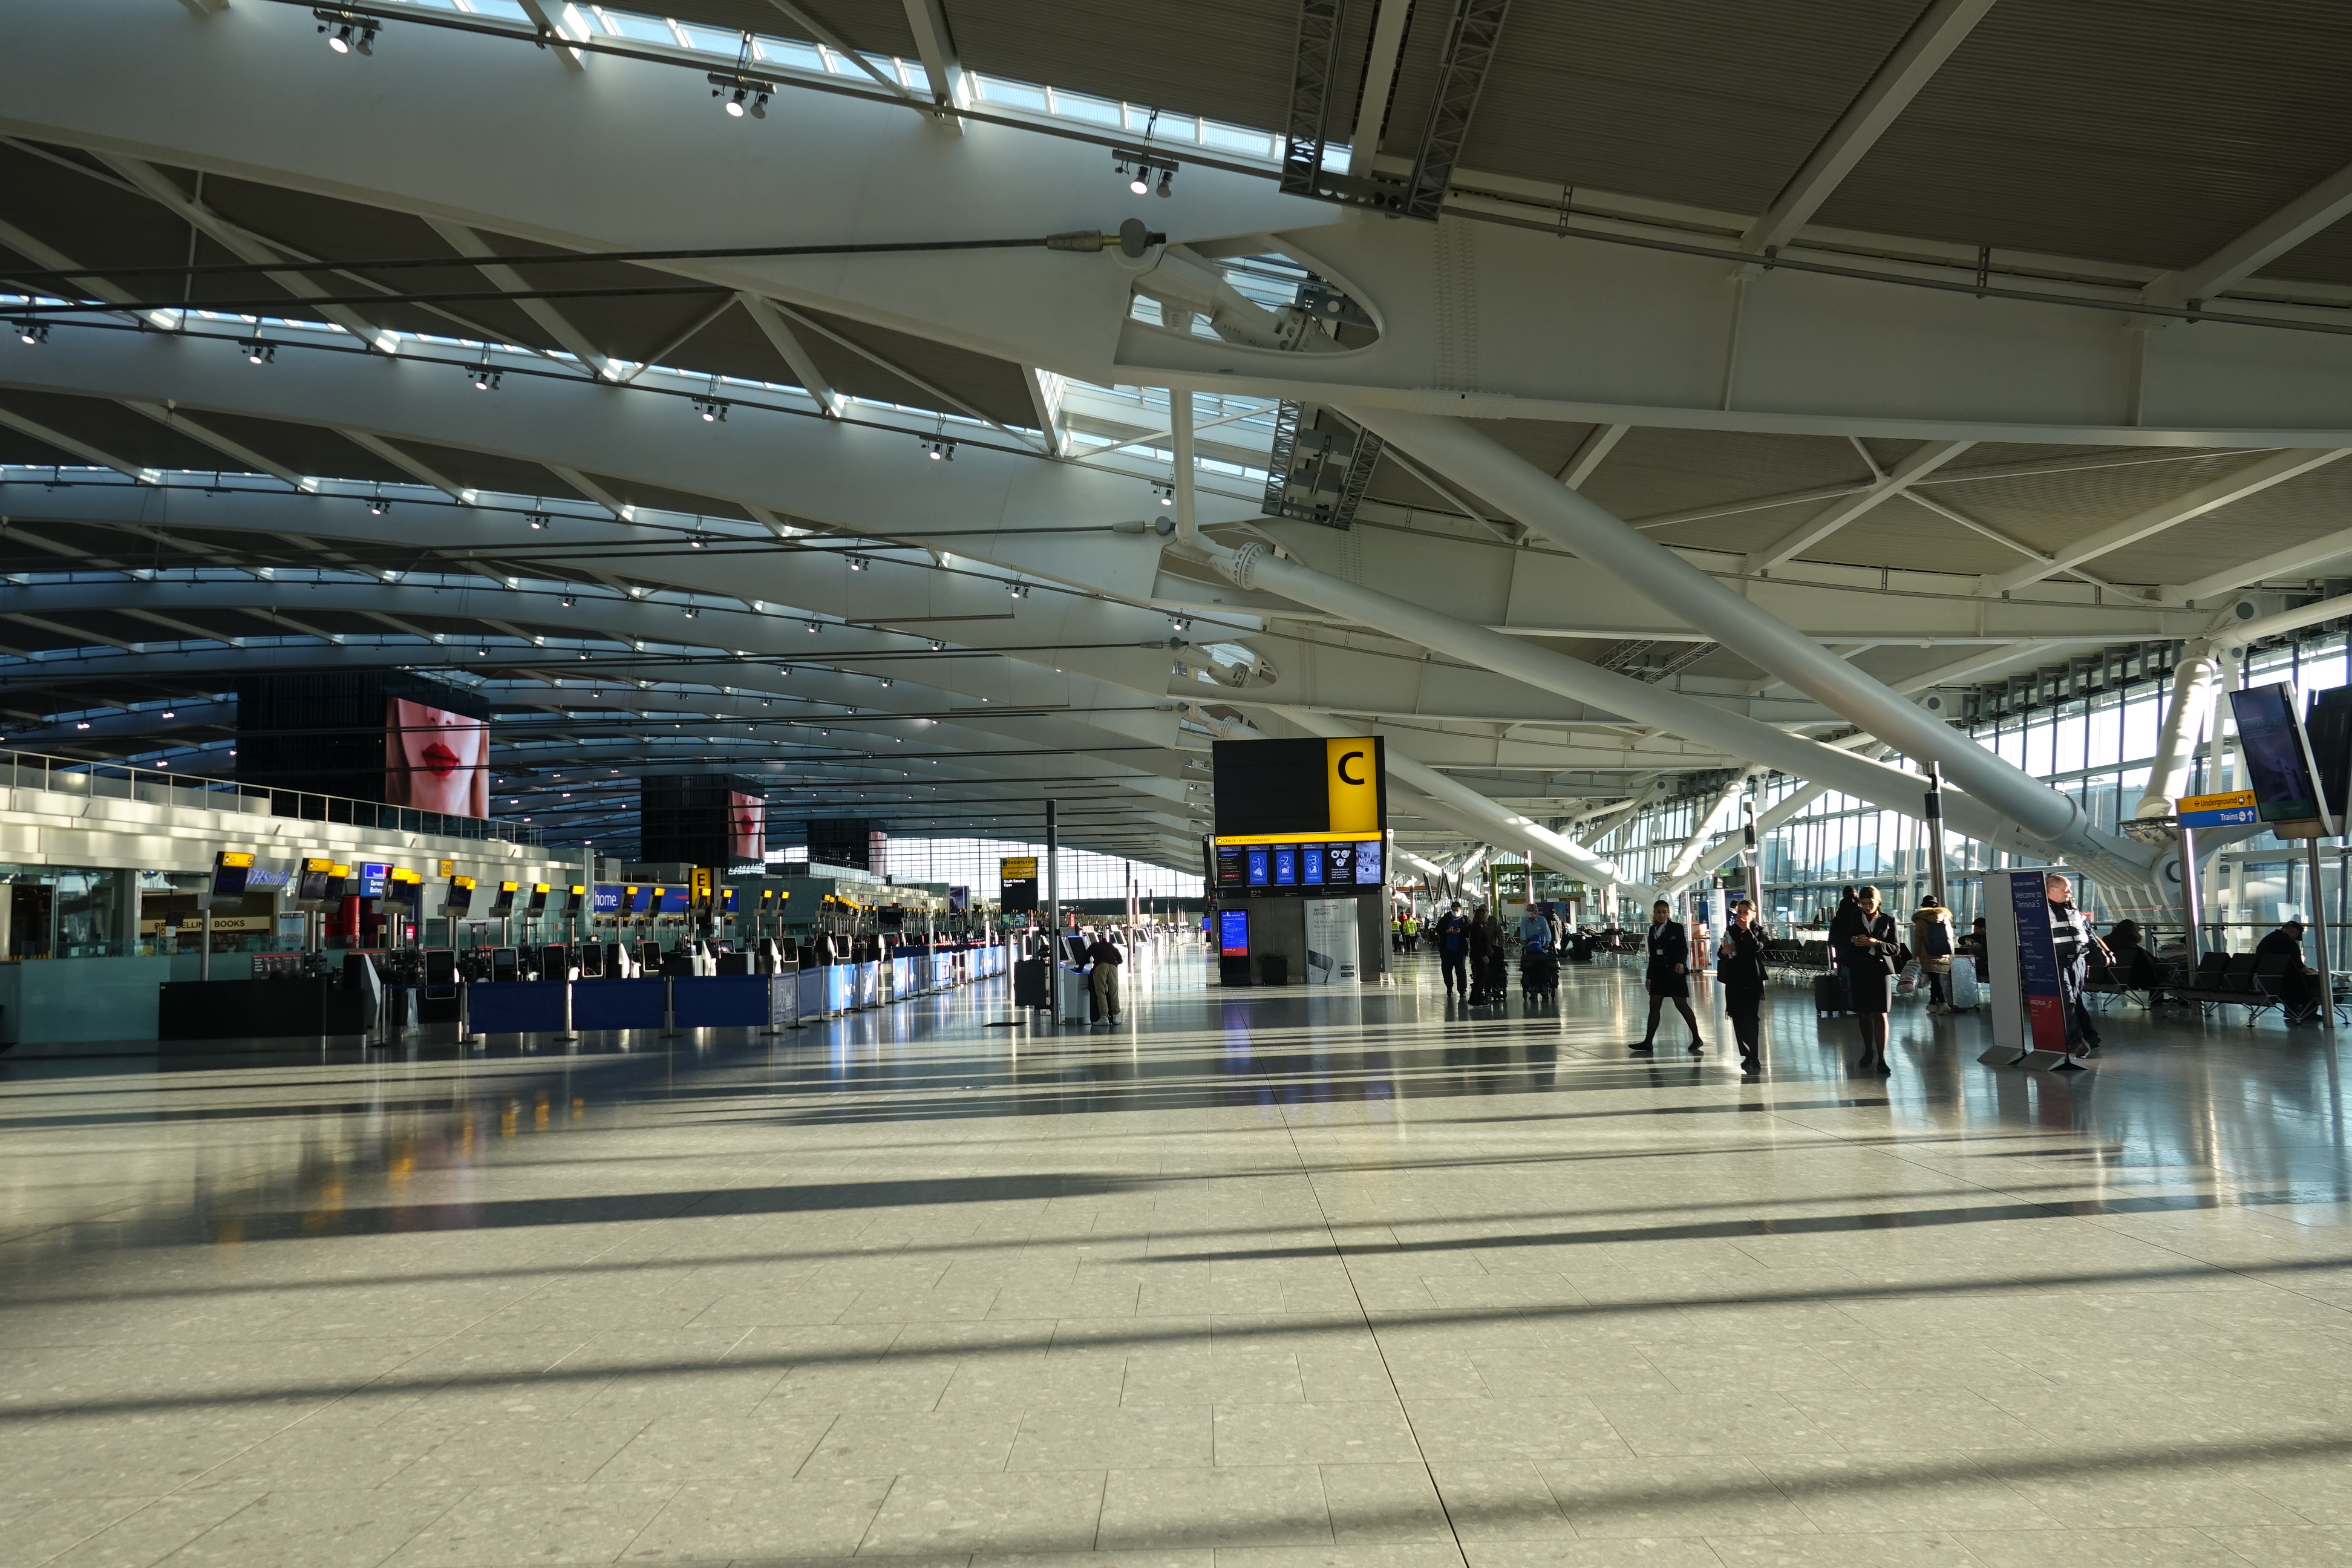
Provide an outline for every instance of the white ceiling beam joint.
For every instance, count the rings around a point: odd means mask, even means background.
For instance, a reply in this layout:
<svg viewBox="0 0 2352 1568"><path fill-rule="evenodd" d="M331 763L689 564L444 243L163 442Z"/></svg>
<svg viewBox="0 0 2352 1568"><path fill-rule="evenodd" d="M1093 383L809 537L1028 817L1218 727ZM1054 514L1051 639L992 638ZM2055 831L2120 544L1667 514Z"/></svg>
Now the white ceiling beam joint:
<svg viewBox="0 0 2352 1568"><path fill-rule="evenodd" d="M2291 448L2274 454L2063 546L2048 559L1980 579L1978 591L1982 596L1996 597L2208 513L2344 457L2344 448Z"/></svg>
<svg viewBox="0 0 2352 1568"><path fill-rule="evenodd" d="M1622 424L1596 426L1580 445L1569 462L1556 476L1564 487L1579 491L1633 426Z"/></svg>
<svg viewBox="0 0 2352 1568"><path fill-rule="evenodd" d="M1348 174L1360 179L1373 175L1413 0L1379 0L1366 56L1361 91L1351 137Z"/></svg>
<svg viewBox="0 0 2352 1568"><path fill-rule="evenodd" d="M593 374L607 380L619 379L611 359L599 349L550 301L539 299L520 299L513 303ZM496 255L498 251L469 226L430 216L425 220L451 248L477 263L477 269L495 287L508 293L529 293L534 286L510 265L480 263L478 258Z"/></svg>
<svg viewBox="0 0 2352 1568"><path fill-rule="evenodd" d="M2352 163L2333 174L2196 264L2160 275L2143 288L2142 295L2148 302L2177 307L2221 294L2352 213Z"/></svg>
<svg viewBox="0 0 2352 1568"><path fill-rule="evenodd" d="M736 297L808 394L828 418L840 418L844 400L815 364L804 343L770 300L745 291Z"/></svg>
<svg viewBox="0 0 2352 1568"><path fill-rule="evenodd" d="M390 464L463 504L470 505L476 498L477 491L459 486L433 468L379 437L352 427L336 426L338 434Z"/></svg>
<svg viewBox="0 0 2352 1568"><path fill-rule="evenodd" d="M9 410L0 407L0 424L63 451L70 453L96 466L106 468L142 483L155 483L163 477L159 471L138 467L77 438Z"/></svg>
<svg viewBox="0 0 2352 1568"><path fill-rule="evenodd" d="M770 0L770 4L806 33L808 37L827 49L856 65L877 83L897 96L928 110L930 106L901 82L874 65L865 53L856 49L836 33L791 0Z"/></svg>
<svg viewBox="0 0 2352 1568"><path fill-rule="evenodd" d="M1742 572L1752 574L1769 572L1813 547L1855 519L1906 490L1975 445L1971 441L1924 442L1868 487L1834 503L1772 544L1743 558Z"/></svg>
<svg viewBox="0 0 2352 1568"><path fill-rule="evenodd" d="M962 123L955 111L964 108L964 76L955 50L941 0L904 0L904 8L923 66L937 123L960 135Z"/></svg>
<svg viewBox="0 0 2352 1568"><path fill-rule="evenodd" d="M1743 234L1740 249L1754 254L1785 244L1809 222L1991 7L1995 0L1934 0L1769 207Z"/></svg>
<svg viewBox="0 0 2352 1568"><path fill-rule="evenodd" d="M520 0L522 8L540 34L541 47L551 50L566 71L578 74L584 69L583 55L580 50L566 47L563 41L572 37L564 29L561 16L551 16L542 0Z"/></svg>
<svg viewBox="0 0 2352 1568"><path fill-rule="evenodd" d="M622 521L635 521L635 508L622 502L603 487L576 468L551 462L543 465L557 478Z"/></svg>

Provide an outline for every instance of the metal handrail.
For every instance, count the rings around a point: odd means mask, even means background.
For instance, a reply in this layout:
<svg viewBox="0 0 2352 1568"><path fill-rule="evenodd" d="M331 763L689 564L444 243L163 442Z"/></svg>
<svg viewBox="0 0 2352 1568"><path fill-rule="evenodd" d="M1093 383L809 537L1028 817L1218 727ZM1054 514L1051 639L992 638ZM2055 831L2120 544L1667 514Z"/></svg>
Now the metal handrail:
<svg viewBox="0 0 2352 1568"><path fill-rule="evenodd" d="M366 828L537 846L542 842L541 829L522 824L434 812L381 803L110 762L101 762L0 749L0 786L36 789L91 798L119 798L352 826Z"/></svg>

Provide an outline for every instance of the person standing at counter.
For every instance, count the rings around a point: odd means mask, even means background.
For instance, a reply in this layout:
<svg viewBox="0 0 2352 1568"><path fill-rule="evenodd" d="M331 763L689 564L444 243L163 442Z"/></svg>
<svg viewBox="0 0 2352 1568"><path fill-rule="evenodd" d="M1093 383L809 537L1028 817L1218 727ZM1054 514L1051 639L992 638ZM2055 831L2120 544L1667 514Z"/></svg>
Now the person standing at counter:
<svg viewBox="0 0 2352 1568"><path fill-rule="evenodd" d="M1090 983L1097 1012L1103 1020L1115 1024L1120 1021L1122 1010L1119 980L1123 956L1119 948L1106 933L1098 933L1087 950L1086 955L1091 965Z"/></svg>

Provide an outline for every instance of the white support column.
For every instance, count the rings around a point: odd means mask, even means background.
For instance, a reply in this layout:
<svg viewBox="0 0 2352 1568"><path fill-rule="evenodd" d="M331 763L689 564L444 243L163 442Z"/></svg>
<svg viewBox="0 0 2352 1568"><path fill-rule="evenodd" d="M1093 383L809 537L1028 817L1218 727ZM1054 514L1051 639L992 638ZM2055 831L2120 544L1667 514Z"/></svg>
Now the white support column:
<svg viewBox="0 0 2352 1568"><path fill-rule="evenodd" d="M1751 767L1736 773L1704 815L1696 821L1693 832L1670 862L1663 882L1671 887L1681 887L1727 815L1747 790L1749 781L1766 770Z"/></svg>
<svg viewBox="0 0 2352 1568"><path fill-rule="evenodd" d="M1937 761L1978 804L2041 843L2087 861L2123 859L2141 868L2153 858L2147 848L2093 828L2079 805L1948 727L1737 592L1522 458L1464 419L1411 413L1351 402L1343 410L1441 472L1487 497L1530 528L1613 575L1823 706L1915 759ZM1696 739L1691 722L1713 727L1713 721L1685 714L1663 726ZM1918 810L1915 789L1905 787L1901 805L1881 799L1890 809ZM1847 791L1875 799L1887 786L1875 781L1870 789ZM1733 754L1769 761L1767 752L1732 749ZM1810 777L1808 766L1773 763L1786 771ZM1482 654L1475 662L1500 669Z"/></svg>
<svg viewBox="0 0 2352 1568"><path fill-rule="evenodd" d="M1237 585L1265 590L1463 659L1470 663L1797 776L1816 780L1888 809L1916 816L1925 811L1917 777L1654 685L1643 683L1276 557L1255 541L1233 552L1203 540L1198 552ZM1956 794L1947 805L1951 820L1963 833L2006 847L2044 843L1992 803ZM2142 880L2154 850L2121 840L2113 847L2087 839L2064 845L2089 868L2103 865L2119 879ZM2071 824L2074 803L2049 793L2067 807ZM1923 725L1934 722L1912 710ZM1557 490L1549 474L1541 481Z"/></svg>

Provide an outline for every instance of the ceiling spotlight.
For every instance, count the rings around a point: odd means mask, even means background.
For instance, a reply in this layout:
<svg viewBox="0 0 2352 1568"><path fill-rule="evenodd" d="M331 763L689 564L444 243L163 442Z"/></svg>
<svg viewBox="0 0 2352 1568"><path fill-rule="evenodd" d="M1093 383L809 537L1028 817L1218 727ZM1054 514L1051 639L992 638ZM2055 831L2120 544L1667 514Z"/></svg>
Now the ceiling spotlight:
<svg viewBox="0 0 2352 1568"><path fill-rule="evenodd" d="M812 620L805 623L807 632L812 635L816 635L822 632L822 623Z"/></svg>
<svg viewBox="0 0 2352 1568"><path fill-rule="evenodd" d="M894 678L883 677L880 681L881 686L886 689L890 689L894 684Z"/></svg>
<svg viewBox="0 0 2352 1568"><path fill-rule="evenodd" d="M579 661L587 661L590 658L589 654L584 648L579 652L578 657Z"/></svg>
<svg viewBox="0 0 2352 1568"><path fill-rule="evenodd" d="M1162 198L1172 197L1172 179L1176 171L1174 165L1162 168L1160 180L1156 188L1156 195Z"/></svg>
<svg viewBox="0 0 2352 1568"><path fill-rule="evenodd" d="M170 765L169 761L158 761L153 765L160 769L167 769Z"/></svg>
<svg viewBox="0 0 2352 1568"><path fill-rule="evenodd" d="M847 559L848 569L854 572L864 572L869 570L873 563L867 558L857 555L849 555Z"/></svg>
<svg viewBox="0 0 2352 1568"><path fill-rule="evenodd" d="M1007 584L1008 593L1013 599L1023 600L1029 596L1029 585L1024 583L1014 582Z"/></svg>
<svg viewBox="0 0 2352 1568"><path fill-rule="evenodd" d="M14 322L15 329L22 343L28 346L37 346L48 342L50 324L45 321L27 318Z"/></svg>
<svg viewBox="0 0 2352 1568"><path fill-rule="evenodd" d="M383 498L377 497L371 500L368 504L368 509L372 515L382 516L387 512L392 503Z"/></svg>
<svg viewBox="0 0 2352 1568"><path fill-rule="evenodd" d="M699 610L698 606L689 605L685 607L684 614L687 619L698 619Z"/></svg>
<svg viewBox="0 0 2352 1568"><path fill-rule="evenodd" d="M1152 492L1160 507L1172 507L1175 500L1175 485L1171 482L1154 482L1151 486Z"/></svg>
<svg viewBox="0 0 2352 1568"><path fill-rule="evenodd" d="M1149 194L1150 188L1149 165L1138 165L1129 182L1129 188L1132 194L1139 195Z"/></svg>
<svg viewBox="0 0 2352 1568"><path fill-rule="evenodd" d="M477 652L477 658L485 658L488 657L490 651L487 646L478 647Z"/></svg>
<svg viewBox="0 0 2352 1568"><path fill-rule="evenodd" d="M167 710L161 712L160 717L166 720L176 719L176 710Z"/></svg>
<svg viewBox="0 0 2352 1568"><path fill-rule="evenodd" d="M694 408L705 423L725 422L730 405L726 400L708 396L693 398Z"/></svg>
<svg viewBox="0 0 2352 1568"><path fill-rule="evenodd" d="M929 651L936 653L943 652L947 646L943 640L935 638L930 640L929 644Z"/></svg>
<svg viewBox="0 0 2352 1568"><path fill-rule="evenodd" d="M533 511L525 515L530 530L541 531L549 528L551 520L549 514L540 511Z"/></svg>
<svg viewBox="0 0 2352 1568"><path fill-rule="evenodd" d="M738 74L714 72L706 74L706 79L712 84L712 98L721 100L724 111L731 118L764 119L768 103L774 88L772 82ZM745 47L751 47L747 35Z"/></svg>
<svg viewBox="0 0 2352 1568"><path fill-rule="evenodd" d="M689 544L692 549L700 550L706 547L707 540L705 535L698 531L690 537Z"/></svg>
<svg viewBox="0 0 2352 1568"><path fill-rule="evenodd" d="M482 365L473 368L471 378L476 390L487 391L498 390L502 379L502 372L486 365Z"/></svg>
<svg viewBox="0 0 2352 1568"><path fill-rule="evenodd" d="M87 731L91 727L89 721L77 721L75 728L79 731Z"/></svg>
<svg viewBox="0 0 2352 1568"><path fill-rule="evenodd" d="M953 459L957 443L952 439L938 437L921 438L921 447L927 457L933 461L946 461Z"/></svg>
<svg viewBox="0 0 2352 1568"><path fill-rule="evenodd" d="M326 36L327 46L338 55L359 54L371 56L378 25L349 9L313 7L313 15L318 23L317 32Z"/></svg>
<svg viewBox="0 0 2352 1568"><path fill-rule="evenodd" d="M763 699L761 705L764 708L772 707L772 700Z"/></svg>
<svg viewBox="0 0 2352 1568"><path fill-rule="evenodd" d="M576 596L569 594L560 596L560 606L566 609L576 607Z"/></svg>
<svg viewBox="0 0 2352 1568"><path fill-rule="evenodd" d="M241 340L238 346L245 353L250 363L256 365L274 363L275 344L259 339Z"/></svg>
<svg viewBox="0 0 2352 1568"><path fill-rule="evenodd" d="M1171 616L1171 625L1173 631L1180 633L1189 630L1192 623L1191 617L1180 615Z"/></svg>

